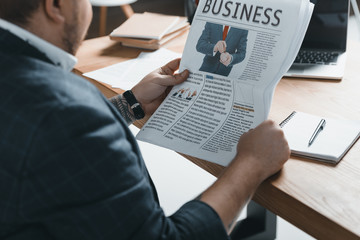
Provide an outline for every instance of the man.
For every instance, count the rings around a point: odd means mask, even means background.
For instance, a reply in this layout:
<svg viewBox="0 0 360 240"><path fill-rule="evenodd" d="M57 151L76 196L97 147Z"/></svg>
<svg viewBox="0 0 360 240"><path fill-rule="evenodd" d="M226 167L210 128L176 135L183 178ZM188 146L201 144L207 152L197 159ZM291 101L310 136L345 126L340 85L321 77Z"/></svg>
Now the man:
<svg viewBox="0 0 360 240"><path fill-rule="evenodd" d="M212 23L207 22L201 35L196 46L197 51L201 53L205 54L202 65L199 70L224 76L228 76L231 71L233 66L243 61L245 57L246 53L248 30L239 29Z"/></svg>
<svg viewBox="0 0 360 240"><path fill-rule="evenodd" d="M148 174L135 139L126 126L135 119L142 117L141 110L150 115L156 109L172 85L180 83L188 77L188 71L174 75L180 60L175 60L148 75L124 97L120 95L108 101L97 89L85 80L70 73L75 61L73 56L85 35L91 19L91 6L87 0L0 0L0 9L0 129L0 239L179 239L227 239L234 219L262 181L279 170L289 155L289 149L282 132L273 122L267 121L240 139L237 156L215 184L203 193L198 199L188 202L170 217L166 217L158 203L156 191ZM130 105L136 110L131 110Z"/></svg>

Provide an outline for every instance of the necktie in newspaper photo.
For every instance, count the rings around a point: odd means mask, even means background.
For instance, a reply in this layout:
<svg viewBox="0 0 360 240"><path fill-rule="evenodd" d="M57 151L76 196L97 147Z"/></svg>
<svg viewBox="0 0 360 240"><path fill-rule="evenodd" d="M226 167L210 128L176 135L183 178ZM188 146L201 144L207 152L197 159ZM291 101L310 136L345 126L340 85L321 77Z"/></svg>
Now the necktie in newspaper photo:
<svg viewBox="0 0 360 240"><path fill-rule="evenodd" d="M224 40L224 42L228 33L229 27L229 26L226 25L223 30L223 39L221 40Z"/></svg>

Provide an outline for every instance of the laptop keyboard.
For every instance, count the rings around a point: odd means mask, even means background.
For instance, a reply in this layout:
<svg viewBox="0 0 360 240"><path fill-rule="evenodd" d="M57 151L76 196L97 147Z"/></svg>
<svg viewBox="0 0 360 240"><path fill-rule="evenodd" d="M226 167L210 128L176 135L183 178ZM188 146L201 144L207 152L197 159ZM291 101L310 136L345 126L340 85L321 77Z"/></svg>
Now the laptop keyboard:
<svg viewBox="0 0 360 240"><path fill-rule="evenodd" d="M294 62L295 63L315 64L324 65L336 65L339 54L335 52L318 51L306 50L300 50Z"/></svg>

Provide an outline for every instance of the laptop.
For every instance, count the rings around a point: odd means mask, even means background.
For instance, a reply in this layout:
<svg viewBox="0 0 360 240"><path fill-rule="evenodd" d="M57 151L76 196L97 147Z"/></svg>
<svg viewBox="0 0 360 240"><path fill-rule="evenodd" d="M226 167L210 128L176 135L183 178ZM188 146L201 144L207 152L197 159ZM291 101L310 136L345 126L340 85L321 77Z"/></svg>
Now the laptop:
<svg viewBox="0 0 360 240"><path fill-rule="evenodd" d="M343 77L345 68L347 33L349 13L349 0L316 0L313 14L300 50L293 64L285 76L291 77L312 78L340 80Z"/></svg>

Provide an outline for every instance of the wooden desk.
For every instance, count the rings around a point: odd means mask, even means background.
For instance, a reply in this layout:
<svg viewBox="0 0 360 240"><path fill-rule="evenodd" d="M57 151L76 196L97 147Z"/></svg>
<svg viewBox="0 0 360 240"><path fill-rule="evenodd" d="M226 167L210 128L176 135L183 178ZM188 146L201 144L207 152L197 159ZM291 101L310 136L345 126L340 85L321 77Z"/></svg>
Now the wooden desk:
<svg viewBox="0 0 360 240"><path fill-rule="evenodd" d="M264 182L259 188L255 195L253 200L318 239L360 239L360 140L350 150L339 164L334 166L299 158L291 157L280 173ZM350 119L360 119L360 42L349 42L348 58L345 78L340 82L317 80L282 79L276 89L270 114L270 118L280 122L294 110L302 111L327 117ZM80 74L136 57L140 52L140 50L124 47L104 37L85 41L77 55L79 62L75 68L75 72ZM222 167L208 162L190 158L193 162L216 176L221 172ZM123 91L119 89L113 89L107 85L93 81L108 98ZM186 35L166 47L172 50L182 52Z"/></svg>

